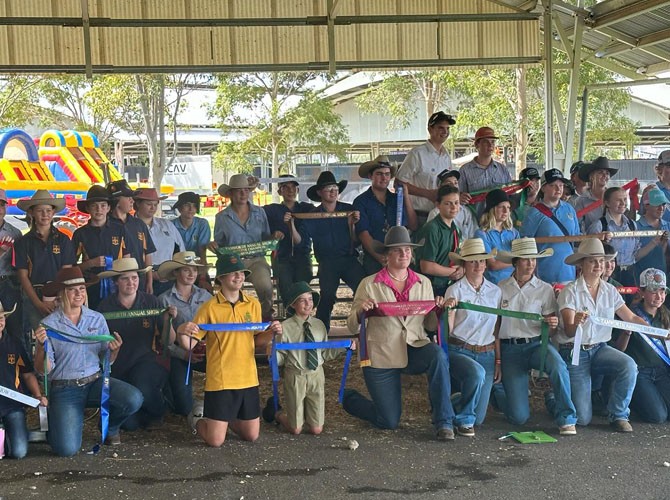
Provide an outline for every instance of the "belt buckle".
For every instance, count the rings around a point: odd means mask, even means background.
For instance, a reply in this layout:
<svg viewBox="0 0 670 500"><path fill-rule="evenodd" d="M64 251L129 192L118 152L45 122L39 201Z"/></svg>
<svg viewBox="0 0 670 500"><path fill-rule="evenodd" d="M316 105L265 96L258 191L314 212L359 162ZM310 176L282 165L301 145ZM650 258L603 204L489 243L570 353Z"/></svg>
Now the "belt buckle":
<svg viewBox="0 0 670 500"><path fill-rule="evenodd" d="M82 387L86 385L86 382L85 382L88 377L86 377L84 378L76 379L75 382L76 387Z"/></svg>

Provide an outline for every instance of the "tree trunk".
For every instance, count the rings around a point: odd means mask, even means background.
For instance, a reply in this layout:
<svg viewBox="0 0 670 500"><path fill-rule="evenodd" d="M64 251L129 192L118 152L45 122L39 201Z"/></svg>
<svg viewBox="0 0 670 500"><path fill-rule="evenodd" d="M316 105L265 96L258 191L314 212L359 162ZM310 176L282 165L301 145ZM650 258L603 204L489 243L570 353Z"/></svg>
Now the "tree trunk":
<svg viewBox="0 0 670 500"><path fill-rule="evenodd" d="M527 167L526 159L528 144L528 112L526 76L526 68L516 68L516 92L517 96L516 115L517 132L514 143L515 147L515 161L517 177L520 171Z"/></svg>

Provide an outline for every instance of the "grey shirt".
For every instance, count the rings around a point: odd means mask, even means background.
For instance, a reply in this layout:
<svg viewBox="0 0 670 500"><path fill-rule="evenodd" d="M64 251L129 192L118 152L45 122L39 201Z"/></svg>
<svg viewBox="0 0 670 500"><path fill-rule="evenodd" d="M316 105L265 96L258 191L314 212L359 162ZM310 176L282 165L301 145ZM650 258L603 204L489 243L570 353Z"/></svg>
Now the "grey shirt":
<svg viewBox="0 0 670 500"><path fill-rule="evenodd" d="M246 222L242 223L230 205L215 216L214 239L220 246L227 246L260 242L270 239L270 230L268 220L265 211L259 207L249 203L250 214Z"/></svg>

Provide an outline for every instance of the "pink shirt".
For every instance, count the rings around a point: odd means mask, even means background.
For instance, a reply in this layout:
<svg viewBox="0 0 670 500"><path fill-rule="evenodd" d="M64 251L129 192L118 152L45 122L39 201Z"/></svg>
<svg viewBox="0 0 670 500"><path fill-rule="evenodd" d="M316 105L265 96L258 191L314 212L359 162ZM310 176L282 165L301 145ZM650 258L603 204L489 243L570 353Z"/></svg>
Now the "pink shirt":
<svg viewBox="0 0 670 500"><path fill-rule="evenodd" d="M420 282L418 275L408 267L407 271L408 275L406 285L402 292L399 291L394 284L393 280L389 274L387 268L384 268L378 272L374 279L374 283L382 283L388 286L393 292L397 302L409 302L409 292L413 285Z"/></svg>

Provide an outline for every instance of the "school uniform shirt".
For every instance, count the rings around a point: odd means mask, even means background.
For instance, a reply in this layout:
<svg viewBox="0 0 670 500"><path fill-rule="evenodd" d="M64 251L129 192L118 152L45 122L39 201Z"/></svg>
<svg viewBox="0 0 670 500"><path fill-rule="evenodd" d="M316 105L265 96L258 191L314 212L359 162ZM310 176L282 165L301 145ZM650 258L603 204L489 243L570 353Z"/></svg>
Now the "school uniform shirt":
<svg viewBox="0 0 670 500"><path fill-rule="evenodd" d="M324 342L328 340L328 336L324 323L317 318L311 316L304 320L295 315L282 322L282 330L281 343L290 343L305 342L303 324L307 321L310 326L310 330L314 338L314 342ZM311 372L314 370L309 369L307 363L307 350L277 350L277 356L278 364L302 372ZM317 349L318 363L319 367L326 361L337 358L344 350L342 349Z"/></svg>
<svg viewBox="0 0 670 500"><path fill-rule="evenodd" d="M589 188L581 195L570 199L570 203L574 208L576 213L577 212L601 199L595 198ZM580 229L583 233L597 220L603 215L603 205L597 207L584 214L579 220Z"/></svg>
<svg viewBox="0 0 670 500"><path fill-rule="evenodd" d="M325 262L330 258L334 258L352 256L357 256L356 250L352 247L352 243L349 222L349 217L342 217L334 218L314 219L305 219L304 224L308 233L312 238L315 256L318 262ZM337 201L334 212L349 212L355 210L352 204ZM321 205L312 209L312 212L326 212L324 207Z"/></svg>
<svg viewBox="0 0 670 500"><path fill-rule="evenodd" d="M230 206L217 214L215 220L214 237L219 246L228 246L251 243L255 243L268 240L271 234L267 217L263 209L248 202L249 210L249 215L246 222L242 223L236 214ZM261 252L250 257L264 256L266 252Z"/></svg>
<svg viewBox="0 0 670 500"><path fill-rule="evenodd" d="M567 308L577 312L588 311L591 316L609 319L615 319L615 312L626 303L614 286L601 280L595 302L582 276L564 287L559 294L558 299L559 312ZM582 326L582 344L594 344L602 342L608 342L611 338L612 328L596 324L588 320ZM563 330L561 318L561 327L554 337L559 344L574 342L574 337L568 337Z"/></svg>
<svg viewBox="0 0 670 500"><path fill-rule="evenodd" d="M311 252L311 239L304 226L304 221L299 219L292 219L297 231L301 237L301 242L298 244L293 244L290 226L284 221L284 217L287 212L296 213L304 213L309 212L314 209L314 205L304 202L296 202L292 211L284 204L277 203L265 205L263 208L266 214L271 234L279 230L285 237L279 241L276 252L275 259L282 260L288 260L292 256L309 256Z"/></svg>
<svg viewBox="0 0 670 500"><path fill-rule="evenodd" d="M652 368L654 367L670 369L653 348L642 337L643 334L636 332L631 333L625 353L634 359L639 368ZM666 328L661 321L661 311L663 308L666 315L670 315L670 311L662 304L654 317L645 311L640 302L631 307L633 312L642 318L651 326L659 328ZM648 337L664 354L670 355L665 343L661 340Z"/></svg>
<svg viewBox="0 0 670 500"><path fill-rule="evenodd" d="M31 284L43 284L54 279L58 271L65 265L75 265L76 261L74 247L71 240L65 235L52 226L46 242L41 240L33 228L14 244L15 260L15 269L27 269Z"/></svg>
<svg viewBox="0 0 670 500"><path fill-rule="evenodd" d="M499 283L502 294L501 305L502 309L532 313L544 316L557 314L558 310L556 298L552 286L534 276L520 288L516 279L512 276ZM503 339L518 338L532 338L541 335L541 322L502 316L499 334L499 338Z"/></svg>
<svg viewBox="0 0 670 500"><path fill-rule="evenodd" d="M9 250L0 255L0 277L14 275L15 273L12 264L13 254L14 250L10 248ZM0 226L0 238L7 237L11 237L14 241L14 245L22 236L21 231L4 220Z"/></svg>
<svg viewBox="0 0 670 500"><path fill-rule="evenodd" d="M554 255L537 260L536 274L542 280L550 284L567 282L575 280L575 266L564 265L564 259L573 253L573 248L571 242L547 243L537 244L540 251L550 248L554 249ZM526 214L520 230L520 236L527 237L566 236L552 218L548 217L535 207L531 207ZM571 205L560 200L558 205L552 208L545 205L552 213L556 219L561 222L570 235L577 235L581 233L575 210Z"/></svg>
<svg viewBox="0 0 670 500"><path fill-rule="evenodd" d="M644 257L640 259L636 262L637 273L638 275L645 270L649 268L655 268L667 273L666 257L667 247L657 245ZM642 216L636 223L637 229L641 231L659 230L670 232L670 222L661 219L658 227L651 226L647 220ZM640 247L642 248L649 244L651 240L655 239L655 236L640 237Z"/></svg>
<svg viewBox="0 0 670 500"><path fill-rule="evenodd" d="M109 330L118 332L124 342L112 367L112 376L122 378L139 363L156 362L163 322L161 316L147 316L135 318L107 320ZM162 308L157 297L138 290L135 300L130 308L126 309L118 300L118 293L108 296L100 302L98 309L100 313L123 311L132 311L146 309Z"/></svg>
<svg viewBox="0 0 670 500"><path fill-rule="evenodd" d="M110 222L109 218L102 226L94 226L89 223L75 230L72 241L74 246L77 260L81 259L82 262L100 256L110 257L115 260L122 258L125 250L124 229L122 225ZM105 270L104 267L97 266L89 269L86 273L93 274L97 274Z"/></svg>
<svg viewBox="0 0 670 500"><path fill-rule="evenodd" d="M451 170L452 166L451 157L443 145L438 151L434 147L428 140L426 142L410 150L397 173L397 178L403 182L407 182L417 187L428 189L438 189L438 174L444 170ZM416 210L428 213L434 206L434 201L418 196L410 195L412 205Z"/></svg>
<svg viewBox="0 0 670 500"><path fill-rule="evenodd" d="M80 344L54 339L49 339L49 346L45 351L52 369L49 375L49 380L73 380L91 376L99 372L102 356L108 348L108 342L84 343ZM101 314L82 305L80 319L76 325L58 308L41 321L47 330L51 328L75 337L81 337L91 335L109 335L109 330L106 322Z"/></svg>
<svg viewBox="0 0 670 500"><path fill-rule="evenodd" d="M495 315L460 309L456 309L454 325L449 335L469 344L483 346L491 344L495 341L494 332L497 316ZM445 298L455 297L459 302L465 302L495 308L500 308L502 292L499 287L484 278L479 291L475 290L465 276L446 289Z"/></svg>
<svg viewBox="0 0 670 500"><path fill-rule="evenodd" d="M209 331L201 330L194 336L200 340L206 338L206 372L205 391L213 391L243 389L258 386L259 382L255 358L255 349L254 338L258 331ZM232 304L218 291L213 298L201 306L193 319L195 324L236 323L256 323L261 322L261 307L259 302L256 298L240 292L239 300Z"/></svg>
<svg viewBox="0 0 670 500"><path fill-rule="evenodd" d="M185 246L185 251L192 251L199 255L203 246L209 245L211 238L211 230L208 222L206 219L199 217L194 217L192 224L188 228L184 227L180 219L180 218L173 219L172 222L181 236Z"/></svg>
<svg viewBox="0 0 670 500"><path fill-rule="evenodd" d="M416 235L415 240L418 241L424 240L423 246L417 247L415 251L417 266L420 270L420 261L424 260L436 263L447 268L451 262L448 254L451 252L456 252L462 239L460 231L454 220L451 225L447 225L442 218L438 216L420 228ZM446 287L451 280L448 276L436 276L425 273L435 288Z"/></svg>
<svg viewBox="0 0 670 500"><path fill-rule="evenodd" d="M185 247L184 242L175 225L165 218L154 217L149 227L150 234L156 249L152 256L152 265L158 265L173 258L174 253L185 251Z"/></svg>
<svg viewBox="0 0 670 500"><path fill-rule="evenodd" d="M155 253L156 249L148 228L144 222L135 216L128 214L126 218L125 222L115 217L110 216L109 219L113 224L118 224L122 226L124 230L124 242L125 246L124 255L129 256L136 259L140 268L144 268L145 256Z"/></svg>
<svg viewBox="0 0 670 500"><path fill-rule="evenodd" d="M473 238L475 233L480 228L475 218L474 211L467 206L461 206L461 208L454 219L454 221L460 230L462 235L463 240ZM427 222L429 222L436 217L439 216L439 208L434 208L428 215Z"/></svg>
<svg viewBox="0 0 670 500"><path fill-rule="evenodd" d="M616 260L618 267L627 267L635 264L635 255L640 247L640 238L626 237L628 238L614 238L609 242L617 252ZM607 231L616 232L630 231L632 226L635 231L637 228L636 223L627 218L624 214L620 225L616 225L608 212L605 216L607 224ZM602 221L598 219L589 226L587 230L587 234L597 234L603 231Z"/></svg>
<svg viewBox="0 0 670 500"><path fill-rule="evenodd" d="M354 199L353 204L354 209L360 211L360 219L356 224L355 229L357 236L365 230L375 240L383 243L386 233L390 227L396 225L397 211L397 194L392 192L387 189L386 192L385 204L382 204L376 197L371 187L365 191ZM401 220L401 225L407 225L407 217L406 210L403 205Z"/></svg>
<svg viewBox="0 0 670 500"><path fill-rule="evenodd" d="M493 249L508 251L511 251L512 241L520 238L519 232L515 229L505 229L501 231L494 229L484 231L480 229L475 234L475 238L481 238L485 247L486 253L491 253ZM514 270L513 265L502 269L494 270L487 268L485 272L485 277L494 284L498 284L501 281L511 276Z"/></svg>
<svg viewBox="0 0 670 500"><path fill-rule="evenodd" d="M9 389L27 394L27 391L22 382L22 375L34 371L33 366L23 346L5 331L0 339L0 385ZM16 410L24 408L24 404L4 396L0 396L0 418Z"/></svg>

